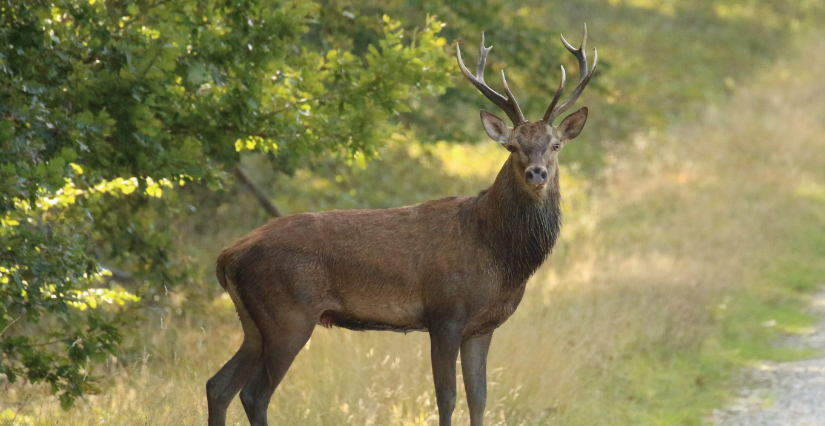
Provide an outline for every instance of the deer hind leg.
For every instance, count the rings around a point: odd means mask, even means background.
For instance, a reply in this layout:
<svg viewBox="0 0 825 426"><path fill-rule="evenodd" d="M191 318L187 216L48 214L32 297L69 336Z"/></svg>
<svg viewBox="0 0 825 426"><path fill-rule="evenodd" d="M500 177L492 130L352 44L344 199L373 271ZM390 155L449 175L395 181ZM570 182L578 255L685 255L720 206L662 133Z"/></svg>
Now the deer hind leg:
<svg viewBox="0 0 825 426"><path fill-rule="evenodd" d="M256 390L261 386L261 383L265 383L267 379L260 376L266 376L267 374L263 361L262 362L263 355L262 355L256 362L249 379L240 392L240 399L245 412L248 418L251 418L254 412L255 402L255 396L260 391Z"/></svg>
<svg viewBox="0 0 825 426"><path fill-rule="evenodd" d="M238 312L244 332L244 339L239 351L206 383L208 410L208 426L225 426L227 409L234 397L249 379L256 362L261 356L262 341L260 332L252 319L234 292L234 288L230 288L229 291Z"/></svg>
<svg viewBox="0 0 825 426"><path fill-rule="evenodd" d="M297 312L290 314L281 312L276 320L269 318L268 324L274 325L262 328L263 339L263 349L260 357L249 380L241 392L241 400L251 426L267 426L267 409L271 398L298 353L304 346L310 337L316 322Z"/></svg>

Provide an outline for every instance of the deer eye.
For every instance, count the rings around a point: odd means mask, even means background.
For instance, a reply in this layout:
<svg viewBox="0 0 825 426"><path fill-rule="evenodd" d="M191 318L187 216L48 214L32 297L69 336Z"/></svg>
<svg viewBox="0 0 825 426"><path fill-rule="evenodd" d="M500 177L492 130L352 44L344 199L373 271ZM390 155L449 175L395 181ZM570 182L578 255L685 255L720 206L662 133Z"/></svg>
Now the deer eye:
<svg viewBox="0 0 825 426"><path fill-rule="evenodd" d="M505 148L511 153L516 151L516 150L515 146L511 145L505 145Z"/></svg>
<svg viewBox="0 0 825 426"><path fill-rule="evenodd" d="M556 151L557 151L561 148L561 144L560 143L557 143L553 144L552 148Z"/></svg>

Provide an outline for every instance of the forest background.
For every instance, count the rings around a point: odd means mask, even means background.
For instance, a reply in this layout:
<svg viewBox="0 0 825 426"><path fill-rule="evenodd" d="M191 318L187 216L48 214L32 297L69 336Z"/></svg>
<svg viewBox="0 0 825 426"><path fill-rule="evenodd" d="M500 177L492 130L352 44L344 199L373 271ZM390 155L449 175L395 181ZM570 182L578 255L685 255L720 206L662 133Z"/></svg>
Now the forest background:
<svg viewBox="0 0 825 426"><path fill-rule="evenodd" d="M498 113L458 72L453 55L459 41L471 63L482 31L491 45L488 80L495 88L502 69L528 118L538 118L553 96L563 63L574 80L576 64L557 39L560 31L576 46L587 21L590 47L599 48L599 71L580 101L592 111L585 132L561 153L564 230L554 255L531 282L520 310L496 335L491 355L489 417L493 424L700 424L732 394L741 366L760 359L788 359L814 355L774 346L777 335L808 332L816 320L803 310L808 296L820 287L825 266L825 144L823 137L825 45L815 26L825 17L825 7L818 1L742 0L606 0L522 2L418 1L29 1L0 1L0 339L2 386L0 424L200 424L205 420L204 381L238 348L241 332L232 308L213 276L214 260L220 249L274 215L345 208L388 208L449 195L472 195L489 185L508 154L484 135L477 116L480 107ZM318 330L272 401L271 420L279 424L436 424L426 336ZM229 416L243 423L238 403ZM460 400L457 421L468 421Z"/></svg>

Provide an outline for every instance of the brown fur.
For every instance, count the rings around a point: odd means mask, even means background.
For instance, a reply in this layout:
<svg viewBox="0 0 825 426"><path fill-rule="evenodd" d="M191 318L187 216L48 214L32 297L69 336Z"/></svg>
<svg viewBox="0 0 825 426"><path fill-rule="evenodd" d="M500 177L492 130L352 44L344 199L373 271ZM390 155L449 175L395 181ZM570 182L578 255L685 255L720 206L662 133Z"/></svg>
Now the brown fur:
<svg viewBox="0 0 825 426"><path fill-rule="evenodd" d="M219 254L216 271L220 284L228 291L240 315L246 339L239 352L207 384L210 406L210 425L223 425L227 404L241 386L241 400L253 425L265 425L268 400L315 325L356 330L429 331L432 343L433 365L441 425L449 425L455 399L455 361L461 346L466 382L473 426L481 424L486 391L485 366L491 333L511 316L523 297L527 280L544 261L555 244L561 222L557 154L567 139L577 136L588 114L584 108L554 128L542 122L528 122L511 129L487 112L481 115L489 134L512 151L491 187L474 197L450 197L411 206L381 210L355 210L300 214L274 219L245 236ZM528 169L546 171L540 182L529 179Z"/></svg>
<svg viewBox="0 0 825 426"><path fill-rule="evenodd" d="M512 176L514 163L508 160L492 188L475 197L449 197L412 206L382 210L357 210L302 214L273 219L223 251L218 260L218 275L225 269L241 299L254 318L256 308L274 311L286 303L299 308L325 326L335 325L357 330L425 331L445 315L463 317L463 337L484 334L501 325L513 312L521 299L526 281L551 250L559 227L557 179L546 199L536 204L529 194L522 194Z"/></svg>
<svg viewBox="0 0 825 426"><path fill-rule="evenodd" d="M220 284L229 292L241 318L245 336L243 348L207 383L210 406L210 425L223 425L227 404L241 386L241 400L252 425L265 425L268 400L315 325L356 330L429 331L432 343L433 365L441 425L449 425L455 399L455 362L461 345L466 381L473 425L481 425L486 392L485 367L491 333L511 316L523 297L527 280L544 261L556 243L561 221L557 155L567 138L576 137L588 114L584 108L554 128L542 122L528 122L511 129L487 112L481 115L489 134L512 151L491 187L474 197L450 197L411 206L381 210L355 210L300 214L274 219L235 242L219 255L216 271ZM525 176L527 170L546 170L545 179L538 183Z"/></svg>

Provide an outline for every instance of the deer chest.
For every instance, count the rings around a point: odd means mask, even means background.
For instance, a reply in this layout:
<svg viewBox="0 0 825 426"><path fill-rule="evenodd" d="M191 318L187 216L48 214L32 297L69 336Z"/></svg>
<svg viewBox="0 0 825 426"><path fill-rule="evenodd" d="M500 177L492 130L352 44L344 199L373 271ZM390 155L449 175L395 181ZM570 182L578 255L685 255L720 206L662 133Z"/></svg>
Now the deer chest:
<svg viewBox="0 0 825 426"><path fill-rule="evenodd" d="M522 285L515 289L503 289L490 299L487 305L468 321L467 328L465 335L472 337L483 335L493 331L504 323L514 313L522 299L524 294L525 286Z"/></svg>

